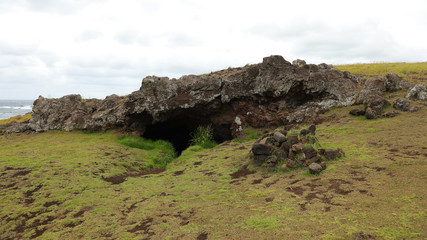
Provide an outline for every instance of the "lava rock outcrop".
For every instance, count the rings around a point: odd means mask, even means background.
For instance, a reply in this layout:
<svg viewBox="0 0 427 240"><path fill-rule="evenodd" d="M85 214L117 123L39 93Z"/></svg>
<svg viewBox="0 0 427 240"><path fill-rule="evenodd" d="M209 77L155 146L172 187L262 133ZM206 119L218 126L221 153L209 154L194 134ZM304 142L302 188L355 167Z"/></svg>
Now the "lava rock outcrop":
<svg viewBox="0 0 427 240"><path fill-rule="evenodd" d="M39 97L34 103L32 118L28 126L33 130L39 132L53 129L70 130L78 129L99 130L114 128L121 128L132 131L144 132L146 128L162 122L180 122L177 127L190 127L186 125L211 125L218 137L228 138L241 130L241 125L246 124L255 127L265 127L304 121L314 115L324 112L332 107L352 105L356 100L359 84L359 78L347 72L342 72L326 64L314 65L299 61L293 65L280 56L271 56L263 59L262 63L247 66L239 68L232 68L208 74L184 76L178 79L170 79L166 77L149 76L143 79L141 88L129 95L122 97L115 95L110 96L103 100L93 99L82 99L80 95L71 95L56 99L50 99Z"/></svg>

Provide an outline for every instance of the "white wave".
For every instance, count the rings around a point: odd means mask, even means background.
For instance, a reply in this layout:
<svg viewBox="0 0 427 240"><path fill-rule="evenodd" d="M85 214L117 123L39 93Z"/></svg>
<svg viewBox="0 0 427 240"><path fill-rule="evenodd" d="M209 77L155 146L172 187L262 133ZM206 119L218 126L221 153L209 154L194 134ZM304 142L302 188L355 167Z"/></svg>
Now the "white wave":
<svg viewBox="0 0 427 240"><path fill-rule="evenodd" d="M0 109L18 109L27 110L31 110L32 108L33 107L29 105L27 106L0 106Z"/></svg>

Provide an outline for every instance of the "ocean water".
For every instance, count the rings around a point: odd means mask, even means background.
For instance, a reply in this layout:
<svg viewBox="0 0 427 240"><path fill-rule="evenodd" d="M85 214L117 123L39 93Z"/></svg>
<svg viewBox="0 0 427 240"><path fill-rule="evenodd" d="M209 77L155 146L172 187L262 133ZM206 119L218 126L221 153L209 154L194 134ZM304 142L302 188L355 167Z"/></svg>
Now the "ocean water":
<svg viewBox="0 0 427 240"><path fill-rule="evenodd" d="M27 113L32 111L32 107L34 100L0 100L0 119L5 119L18 115L23 115Z"/></svg>

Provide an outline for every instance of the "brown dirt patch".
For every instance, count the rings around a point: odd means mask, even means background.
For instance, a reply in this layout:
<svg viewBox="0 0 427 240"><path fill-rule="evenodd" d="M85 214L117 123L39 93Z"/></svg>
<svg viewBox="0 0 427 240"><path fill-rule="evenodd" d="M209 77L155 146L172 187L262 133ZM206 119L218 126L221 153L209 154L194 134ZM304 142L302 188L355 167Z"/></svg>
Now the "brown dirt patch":
<svg viewBox="0 0 427 240"><path fill-rule="evenodd" d="M190 221L188 220L193 216L194 216L195 213L194 210L189 211L187 214L185 214L181 211L180 210L177 214L173 215L173 216L181 219L182 220L180 224L182 226L188 225Z"/></svg>
<svg viewBox="0 0 427 240"><path fill-rule="evenodd" d="M163 168L155 168L157 169L146 170L148 171L134 172L129 172L121 175L109 177L107 178L102 178L104 181L109 182L113 184L118 184L122 183L129 177L136 177L153 174L158 174L165 171L165 169Z"/></svg>
<svg viewBox="0 0 427 240"><path fill-rule="evenodd" d="M55 205L59 205L62 203L58 201L49 201L47 202L46 202L42 205L45 207L49 207Z"/></svg>
<svg viewBox="0 0 427 240"><path fill-rule="evenodd" d="M231 179L234 179L244 177L248 176L246 175L254 174L255 172L256 171L252 171L247 168L247 165L243 166L242 168L235 172L229 175L233 178Z"/></svg>
<svg viewBox="0 0 427 240"><path fill-rule="evenodd" d="M28 198L29 197L33 196L34 193L41 189L43 185L40 184L38 185L32 190L31 190L24 192L24 196Z"/></svg>
<svg viewBox="0 0 427 240"><path fill-rule="evenodd" d="M347 191L340 188L341 185L344 184L350 184L351 186L351 182L346 181L341 179L330 179L329 181L330 185L328 189L328 190L332 190L336 193L342 195L346 195L352 192L354 191L352 190L347 190Z"/></svg>
<svg viewBox="0 0 427 240"><path fill-rule="evenodd" d="M303 195L304 191L305 191L302 187L298 186L294 187L287 187L286 189L287 191L295 194L300 196Z"/></svg>
<svg viewBox="0 0 427 240"><path fill-rule="evenodd" d="M275 184L280 180L278 179L275 180L269 183L266 183L265 185L267 188L274 184Z"/></svg>
<svg viewBox="0 0 427 240"><path fill-rule="evenodd" d="M377 237L373 235L362 232L358 232L353 234L353 238L351 239L355 240L359 240L372 239L376 239Z"/></svg>
<svg viewBox="0 0 427 240"><path fill-rule="evenodd" d="M180 171L176 171L172 174L175 176L178 176L183 174L185 171L186 170L182 170Z"/></svg>
<svg viewBox="0 0 427 240"><path fill-rule="evenodd" d="M152 236L156 234L150 230L150 227L153 221L153 218L149 217L145 219L140 223L133 228L127 231L131 233L141 232L141 231L145 234L149 235L148 239Z"/></svg>
<svg viewBox="0 0 427 240"><path fill-rule="evenodd" d="M271 202L276 198L272 197L268 197L270 198L265 198L265 201L267 202Z"/></svg>
<svg viewBox="0 0 427 240"><path fill-rule="evenodd" d="M295 180L290 183L290 185L292 185L301 181L303 180L301 179L297 179L299 180Z"/></svg>
<svg viewBox="0 0 427 240"><path fill-rule="evenodd" d="M27 175L27 174L31 173L31 170L20 170L16 172L12 175L12 177L23 176Z"/></svg>
<svg viewBox="0 0 427 240"><path fill-rule="evenodd" d="M145 201L149 199L147 198L142 198L141 200L136 202L132 204L124 210L122 212L123 215L126 215L133 211L135 208L136 210L136 206L137 204Z"/></svg>
<svg viewBox="0 0 427 240"><path fill-rule="evenodd" d="M208 233L204 232L202 233L201 233L197 236L197 240L204 240L208 239Z"/></svg>
<svg viewBox="0 0 427 240"><path fill-rule="evenodd" d="M264 180L262 179L255 179L257 180L253 180L252 184L259 184Z"/></svg>
<svg viewBox="0 0 427 240"><path fill-rule="evenodd" d="M358 178L352 178L353 180L360 181L366 181L366 178L364 177L360 177Z"/></svg>
<svg viewBox="0 0 427 240"><path fill-rule="evenodd" d="M77 218L83 216L86 211L89 211L93 209L93 207L87 206L85 207L84 207L78 212L73 215L74 218Z"/></svg>
<svg viewBox="0 0 427 240"><path fill-rule="evenodd" d="M195 162L194 165L197 166L202 165L202 161L197 161L199 162Z"/></svg>

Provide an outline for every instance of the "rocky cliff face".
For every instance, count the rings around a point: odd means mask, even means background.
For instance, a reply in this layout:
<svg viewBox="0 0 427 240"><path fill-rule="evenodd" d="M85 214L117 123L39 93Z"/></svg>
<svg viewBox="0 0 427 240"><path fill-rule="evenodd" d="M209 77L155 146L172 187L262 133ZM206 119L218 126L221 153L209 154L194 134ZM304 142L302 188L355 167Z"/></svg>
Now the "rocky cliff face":
<svg viewBox="0 0 427 240"><path fill-rule="evenodd" d="M122 128L134 131L146 132L148 128L155 128L164 129L166 126L190 130L198 125L209 124L213 126L217 139L229 138L240 130L243 123L256 127L281 124L288 122L301 121L334 106L346 106L355 103L359 85L357 77L347 72L342 72L329 65L323 64L317 65L300 63L292 64L280 56L271 56L263 59L262 63L243 67L224 70L203 75L190 75L175 79L164 77L151 76L144 78L140 89L127 96L123 97L112 95L103 100L91 99L83 100L80 95L71 95L56 99L48 99L41 97L34 102L33 116L29 124L30 128L38 132L54 129L70 130L77 129L100 130L114 128ZM304 116L297 116L302 111Z"/></svg>

